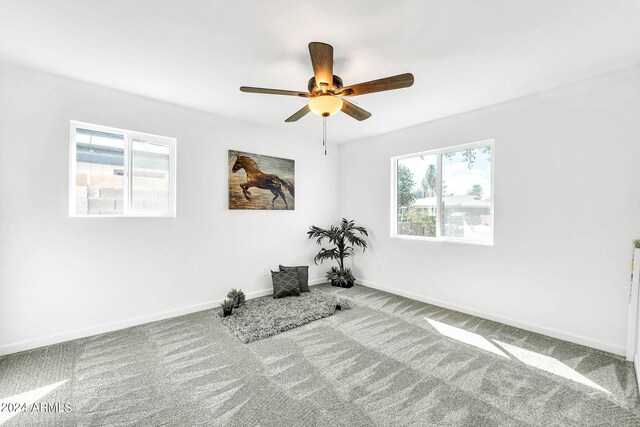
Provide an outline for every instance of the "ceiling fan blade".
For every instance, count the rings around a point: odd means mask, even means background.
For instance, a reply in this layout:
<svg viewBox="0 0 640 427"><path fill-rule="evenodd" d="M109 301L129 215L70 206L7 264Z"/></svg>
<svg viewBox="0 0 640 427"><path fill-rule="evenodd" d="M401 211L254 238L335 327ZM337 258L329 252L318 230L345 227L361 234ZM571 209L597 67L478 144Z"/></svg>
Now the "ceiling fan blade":
<svg viewBox="0 0 640 427"><path fill-rule="evenodd" d="M308 97L311 95L307 92L303 92L284 90L274 89L251 87L244 86L240 87L240 91L248 93L272 94L277 95L297 96L302 97Z"/></svg>
<svg viewBox="0 0 640 427"><path fill-rule="evenodd" d="M341 111L356 119L357 120L361 121L371 117L371 113L343 99L343 105Z"/></svg>
<svg viewBox="0 0 640 427"><path fill-rule="evenodd" d="M310 112L310 109L308 105L305 105L304 107L299 110L291 116L284 121L286 122L293 122L298 120Z"/></svg>
<svg viewBox="0 0 640 427"><path fill-rule="evenodd" d="M329 86L333 86L333 47L329 44L318 42L312 42L308 45L315 78L317 86L320 88L323 83Z"/></svg>
<svg viewBox="0 0 640 427"><path fill-rule="evenodd" d="M354 96L378 92L398 89L412 86L414 82L414 76L410 73L406 73L399 75L393 76L353 85L345 87L339 93L340 96Z"/></svg>

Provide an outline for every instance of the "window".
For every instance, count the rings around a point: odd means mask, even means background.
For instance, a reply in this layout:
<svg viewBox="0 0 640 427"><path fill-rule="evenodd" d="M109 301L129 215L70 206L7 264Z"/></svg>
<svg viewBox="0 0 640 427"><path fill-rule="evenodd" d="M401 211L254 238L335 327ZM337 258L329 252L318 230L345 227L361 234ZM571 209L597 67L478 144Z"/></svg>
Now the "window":
<svg viewBox="0 0 640 427"><path fill-rule="evenodd" d="M493 141L485 141L478 143L470 144L392 158L392 214L391 233L392 237L465 242L492 245L493 238Z"/></svg>
<svg viewBox="0 0 640 427"><path fill-rule="evenodd" d="M71 121L70 202L70 216L175 216L175 173L176 139Z"/></svg>

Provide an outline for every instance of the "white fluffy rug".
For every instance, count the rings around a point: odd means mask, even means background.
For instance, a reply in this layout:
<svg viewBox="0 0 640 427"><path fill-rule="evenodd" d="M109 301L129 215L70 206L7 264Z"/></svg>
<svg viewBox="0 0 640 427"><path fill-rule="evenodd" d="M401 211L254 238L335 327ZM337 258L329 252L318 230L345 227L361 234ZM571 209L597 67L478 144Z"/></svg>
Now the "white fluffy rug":
<svg viewBox="0 0 640 427"><path fill-rule="evenodd" d="M311 289L312 291L303 293L299 296L292 296L275 300L272 296L262 297L248 301L244 306L234 310L232 316L222 317L222 323L230 329L233 334L239 338L242 342L247 343L266 338L297 327L318 319L330 316L334 313L338 304L343 309L351 308L349 302L343 298L322 291Z"/></svg>

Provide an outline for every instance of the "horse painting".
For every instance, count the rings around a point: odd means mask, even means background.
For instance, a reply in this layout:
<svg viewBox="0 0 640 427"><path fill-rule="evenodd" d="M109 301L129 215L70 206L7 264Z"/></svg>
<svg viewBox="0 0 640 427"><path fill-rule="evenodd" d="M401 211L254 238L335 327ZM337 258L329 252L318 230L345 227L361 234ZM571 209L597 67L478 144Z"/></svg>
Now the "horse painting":
<svg viewBox="0 0 640 427"><path fill-rule="evenodd" d="M232 173L229 177L229 209L282 209L284 203L284 209L295 209L295 194L293 182L294 168L294 161L272 157L238 152L229 150L229 163ZM271 194L261 191L250 191L251 186L263 190L268 190ZM242 168L246 179L242 182L242 174L237 174ZM279 174L262 172L261 168L272 172L276 172ZM290 196L290 201L287 200L286 191ZM282 200L276 204L278 197Z"/></svg>

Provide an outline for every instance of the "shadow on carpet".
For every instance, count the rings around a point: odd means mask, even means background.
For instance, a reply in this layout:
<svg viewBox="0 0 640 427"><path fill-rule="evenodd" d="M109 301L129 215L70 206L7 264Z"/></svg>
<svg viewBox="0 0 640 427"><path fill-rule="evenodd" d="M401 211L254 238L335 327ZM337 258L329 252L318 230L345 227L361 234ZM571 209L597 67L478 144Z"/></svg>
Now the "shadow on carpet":
<svg viewBox="0 0 640 427"><path fill-rule="evenodd" d="M233 311L231 316L223 317L220 311L218 315L222 317L222 322L236 336L244 343L248 343L266 338L325 317L331 316L338 309L347 309L351 307L350 301L328 293L312 289L310 292L303 293L299 296L292 296L284 298L275 299L271 296L262 297L247 301L245 305Z"/></svg>

